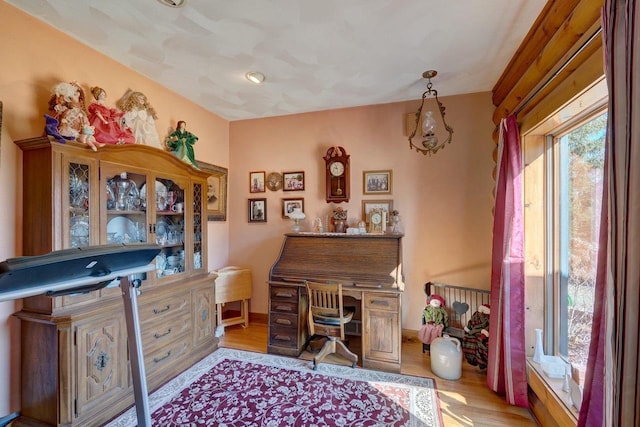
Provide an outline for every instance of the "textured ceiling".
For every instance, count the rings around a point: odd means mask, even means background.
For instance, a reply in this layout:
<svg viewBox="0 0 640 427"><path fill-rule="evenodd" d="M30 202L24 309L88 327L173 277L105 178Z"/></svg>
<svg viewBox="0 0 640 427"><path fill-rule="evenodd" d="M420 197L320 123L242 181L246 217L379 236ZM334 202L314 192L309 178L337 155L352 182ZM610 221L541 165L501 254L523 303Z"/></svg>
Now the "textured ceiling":
<svg viewBox="0 0 640 427"><path fill-rule="evenodd" d="M170 8L155 0L4 0L13 5L228 120L247 119L346 107L418 99L427 86L421 75L424 70L437 69L438 75L433 82L440 96L490 91L543 7L546 0L190 0L181 8ZM262 86L249 83L244 77L246 72L258 70L267 76Z"/></svg>

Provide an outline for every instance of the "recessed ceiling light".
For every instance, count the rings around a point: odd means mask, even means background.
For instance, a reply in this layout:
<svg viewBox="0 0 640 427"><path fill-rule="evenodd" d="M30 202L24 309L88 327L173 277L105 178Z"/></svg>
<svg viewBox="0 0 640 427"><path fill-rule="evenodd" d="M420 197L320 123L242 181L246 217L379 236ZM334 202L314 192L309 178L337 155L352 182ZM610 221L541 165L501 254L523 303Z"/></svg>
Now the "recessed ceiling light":
<svg viewBox="0 0 640 427"><path fill-rule="evenodd" d="M252 83L259 84L265 81L265 76L263 73L259 72L249 72L245 74L246 79L252 82Z"/></svg>
<svg viewBox="0 0 640 427"><path fill-rule="evenodd" d="M186 0L158 0L160 3L164 5L169 7L178 8L182 7L186 4Z"/></svg>

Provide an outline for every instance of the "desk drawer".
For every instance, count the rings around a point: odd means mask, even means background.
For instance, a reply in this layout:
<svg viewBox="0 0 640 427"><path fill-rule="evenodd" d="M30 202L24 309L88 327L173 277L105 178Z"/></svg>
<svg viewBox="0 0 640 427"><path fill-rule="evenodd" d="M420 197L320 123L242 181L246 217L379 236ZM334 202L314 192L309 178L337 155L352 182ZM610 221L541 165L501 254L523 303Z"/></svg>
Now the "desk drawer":
<svg viewBox="0 0 640 427"><path fill-rule="evenodd" d="M297 330L285 327L277 327L271 326L269 329L269 344L273 346L292 348L297 348L298 344L298 335Z"/></svg>
<svg viewBox="0 0 640 427"><path fill-rule="evenodd" d="M293 286L289 287L285 286L271 286L270 292L271 294L271 299L284 300L289 300L296 301L298 298L298 288Z"/></svg>
<svg viewBox="0 0 640 427"><path fill-rule="evenodd" d="M399 308L399 297L396 295L379 294L371 293L366 293L364 296L364 305L366 309L387 311L394 312L398 312Z"/></svg>
<svg viewBox="0 0 640 427"><path fill-rule="evenodd" d="M298 301L279 301L271 300L271 311L273 314L280 313L289 313L297 315L298 311Z"/></svg>
<svg viewBox="0 0 640 427"><path fill-rule="evenodd" d="M286 313L272 312L270 316L270 326L278 328L290 328L294 331L297 330L298 322L298 317L297 313L290 314Z"/></svg>

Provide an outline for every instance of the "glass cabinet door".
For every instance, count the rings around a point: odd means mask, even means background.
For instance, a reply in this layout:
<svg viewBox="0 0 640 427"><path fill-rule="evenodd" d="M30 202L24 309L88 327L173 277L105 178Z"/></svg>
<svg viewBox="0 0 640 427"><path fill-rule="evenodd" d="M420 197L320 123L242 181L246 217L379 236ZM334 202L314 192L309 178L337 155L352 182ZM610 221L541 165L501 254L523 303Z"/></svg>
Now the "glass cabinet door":
<svg viewBox="0 0 640 427"><path fill-rule="evenodd" d="M106 180L103 187L106 194L106 234L101 237L102 242L111 244L143 242L147 242L147 223L146 182L146 175L124 170L115 170L109 169L106 173Z"/></svg>
<svg viewBox="0 0 640 427"><path fill-rule="evenodd" d="M89 164L71 161L68 162L68 199L63 201L67 207L67 217L63 219L67 226L62 228L67 231L63 246L67 248L90 246L91 242L90 214L92 205L92 199L90 189L91 168Z"/></svg>
<svg viewBox="0 0 640 427"><path fill-rule="evenodd" d="M155 216L153 229L155 233L155 242L162 247L161 253L156 258L156 277L161 278L185 272L186 267L185 260L185 189L188 183L177 180L158 176L155 180L154 188L155 192L155 198L146 197L149 201L153 199Z"/></svg>
<svg viewBox="0 0 640 427"><path fill-rule="evenodd" d="M204 268L203 251L203 247L206 236L203 235L203 220L204 222L203 212L204 208L203 197L204 186L200 183L194 183L193 188L193 204L192 202L193 216L193 264L192 266L194 270L200 270Z"/></svg>

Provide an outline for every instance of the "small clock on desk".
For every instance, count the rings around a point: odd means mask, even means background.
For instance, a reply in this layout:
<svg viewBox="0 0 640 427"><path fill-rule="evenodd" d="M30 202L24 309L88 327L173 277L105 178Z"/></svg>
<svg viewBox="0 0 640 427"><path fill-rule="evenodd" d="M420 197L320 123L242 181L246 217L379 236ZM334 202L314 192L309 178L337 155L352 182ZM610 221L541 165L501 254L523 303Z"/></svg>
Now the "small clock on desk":
<svg viewBox="0 0 640 427"><path fill-rule="evenodd" d="M325 170L326 178L326 203L332 203L348 202L350 193L350 167L349 162L350 156L343 147L335 146L329 148L324 158L326 166Z"/></svg>
<svg viewBox="0 0 640 427"><path fill-rule="evenodd" d="M367 214L368 226L368 233L376 234L380 234L384 232L384 222L385 220L384 215L384 211L381 209L373 209Z"/></svg>

